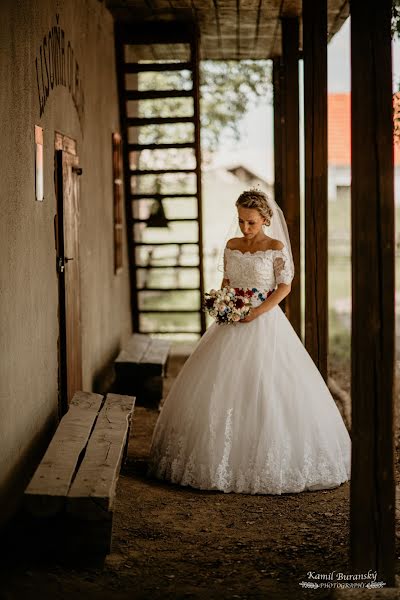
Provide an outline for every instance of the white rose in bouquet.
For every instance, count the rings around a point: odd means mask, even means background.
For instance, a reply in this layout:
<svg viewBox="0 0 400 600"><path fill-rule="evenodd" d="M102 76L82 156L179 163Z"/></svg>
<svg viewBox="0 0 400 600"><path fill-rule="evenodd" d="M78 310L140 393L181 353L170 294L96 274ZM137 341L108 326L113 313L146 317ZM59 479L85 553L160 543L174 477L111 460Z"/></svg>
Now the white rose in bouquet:
<svg viewBox="0 0 400 600"><path fill-rule="evenodd" d="M272 291L265 294L255 288L226 288L218 290L213 289L209 292L205 294L203 305L203 309L208 312L210 316L214 318L217 324L223 324L236 323L246 317L250 313L253 298L264 301Z"/></svg>

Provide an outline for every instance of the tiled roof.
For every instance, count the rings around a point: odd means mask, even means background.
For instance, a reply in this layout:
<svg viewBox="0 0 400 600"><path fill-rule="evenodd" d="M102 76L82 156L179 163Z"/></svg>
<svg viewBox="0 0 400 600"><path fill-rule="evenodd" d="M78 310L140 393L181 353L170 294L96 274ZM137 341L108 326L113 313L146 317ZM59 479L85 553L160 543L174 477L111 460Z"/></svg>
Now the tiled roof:
<svg viewBox="0 0 400 600"><path fill-rule="evenodd" d="M339 94L328 94L328 164L336 166L350 166L351 162L351 106L350 108L351 97L350 93L343 93ZM400 166L400 143L395 143L395 164ZM398 92L394 97L395 104L400 112L400 95Z"/></svg>
<svg viewBox="0 0 400 600"><path fill-rule="evenodd" d="M350 104L350 94L328 94L328 164L338 166L348 166L351 162L351 135Z"/></svg>

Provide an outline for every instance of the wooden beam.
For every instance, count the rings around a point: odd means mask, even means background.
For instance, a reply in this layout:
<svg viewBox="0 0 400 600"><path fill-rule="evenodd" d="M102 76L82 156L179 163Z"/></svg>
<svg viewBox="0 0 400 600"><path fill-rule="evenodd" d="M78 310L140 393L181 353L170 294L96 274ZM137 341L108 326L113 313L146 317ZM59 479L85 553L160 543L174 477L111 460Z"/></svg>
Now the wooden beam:
<svg viewBox="0 0 400 600"><path fill-rule="evenodd" d="M183 116L161 117L127 117L126 122L128 127L142 127L156 125L164 125L182 123L193 123L194 121L193 116Z"/></svg>
<svg viewBox="0 0 400 600"><path fill-rule="evenodd" d="M295 270L295 276L293 280L291 292L286 299L286 313L298 335L301 336L301 302L300 245L300 196L299 161L299 89L298 66L299 31L298 17L283 17L281 21L282 25L282 94L283 105L282 118L284 124L282 140L282 160L283 164L282 197L282 208L286 219L290 237Z"/></svg>
<svg viewBox="0 0 400 600"><path fill-rule="evenodd" d="M171 173L181 173L192 174L196 172L195 169L189 168L175 168L153 169L134 169L130 168L130 174L135 176L150 175L164 174Z"/></svg>
<svg viewBox="0 0 400 600"><path fill-rule="evenodd" d="M391 33L391 0L351 0L351 66L352 206L352 461L350 526L351 534L351 557L353 572L360 572L364 569L377 569L379 580L386 582L386 586L395 586L395 502L393 408L395 319L394 307L394 196Z"/></svg>
<svg viewBox="0 0 400 600"><path fill-rule="evenodd" d="M240 60L241 47L240 49L241 35L241 18L240 11L241 9L240 4L240 0L236 0L236 21L235 25L236 47L236 58Z"/></svg>
<svg viewBox="0 0 400 600"><path fill-rule="evenodd" d="M190 43L195 31L196 25L193 21L181 20L169 21L156 21L125 23L120 22L116 24L117 30L117 36L121 43L134 45L147 44L165 44Z"/></svg>
<svg viewBox="0 0 400 600"><path fill-rule="evenodd" d="M223 45L222 41L221 26L221 20L218 0L213 0L213 5L215 18L212 20L214 21L216 26L217 42L218 49L220 54L221 58L224 58Z"/></svg>
<svg viewBox="0 0 400 600"><path fill-rule="evenodd" d="M124 94L126 100L135 101L154 99L177 98L192 97L192 89L184 90L126 90Z"/></svg>
<svg viewBox="0 0 400 600"><path fill-rule="evenodd" d="M316 3L312 0L303 0L303 49L304 71L304 128L305 150L305 329L305 346L325 380L327 381L328 325L328 249L327 210L328 161L327 154L327 0Z"/></svg>
<svg viewBox="0 0 400 600"><path fill-rule="evenodd" d="M259 39L260 31L260 25L263 19L262 14L262 0L260 0L258 4L257 10L256 23L254 39L253 46L253 50L257 47Z"/></svg>
<svg viewBox="0 0 400 600"><path fill-rule="evenodd" d="M176 71L187 70L187 69L191 70L192 66L190 62L184 62L181 61L169 63L165 62L159 63L126 63L122 66L125 73L157 72Z"/></svg>
<svg viewBox="0 0 400 600"><path fill-rule="evenodd" d="M153 150L161 150L175 148L173 149L191 148L195 148L195 142L184 142L180 143L176 142L171 142L167 143L128 143L127 145L128 151L141 151L146 149Z"/></svg>

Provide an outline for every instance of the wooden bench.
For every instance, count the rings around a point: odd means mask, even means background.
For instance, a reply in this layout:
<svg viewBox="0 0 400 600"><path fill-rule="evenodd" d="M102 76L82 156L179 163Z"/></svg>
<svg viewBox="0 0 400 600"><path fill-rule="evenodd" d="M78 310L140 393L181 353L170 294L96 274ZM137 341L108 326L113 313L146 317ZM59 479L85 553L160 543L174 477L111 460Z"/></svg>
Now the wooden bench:
<svg viewBox="0 0 400 600"><path fill-rule="evenodd" d="M24 493L24 509L35 521L37 531L46 536L49 548L64 553L85 553L106 555L111 550L112 526L117 483L121 466L126 458L131 422L135 401L134 397L109 393L105 399L99 394L80 391L75 393L68 411L63 417L41 461Z"/></svg>
<svg viewBox="0 0 400 600"><path fill-rule="evenodd" d="M136 404L153 408L158 408L163 395L163 380L166 374L171 343L167 340L157 339L145 334L134 333L131 337L125 347L121 350L114 363L116 377L113 387L114 392L136 395Z"/></svg>

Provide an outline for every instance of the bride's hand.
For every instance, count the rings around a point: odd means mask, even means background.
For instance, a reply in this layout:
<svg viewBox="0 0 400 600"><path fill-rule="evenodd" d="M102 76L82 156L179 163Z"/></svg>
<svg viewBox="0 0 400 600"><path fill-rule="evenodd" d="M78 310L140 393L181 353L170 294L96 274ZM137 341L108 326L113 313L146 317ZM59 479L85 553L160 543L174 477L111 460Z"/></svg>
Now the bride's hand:
<svg viewBox="0 0 400 600"><path fill-rule="evenodd" d="M246 317L238 321L238 323L247 323L252 321L258 317L259 316L259 312L258 312L256 307L254 307Z"/></svg>

